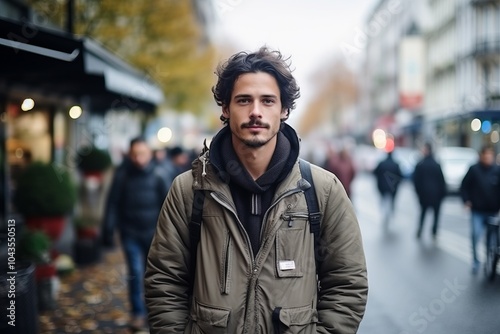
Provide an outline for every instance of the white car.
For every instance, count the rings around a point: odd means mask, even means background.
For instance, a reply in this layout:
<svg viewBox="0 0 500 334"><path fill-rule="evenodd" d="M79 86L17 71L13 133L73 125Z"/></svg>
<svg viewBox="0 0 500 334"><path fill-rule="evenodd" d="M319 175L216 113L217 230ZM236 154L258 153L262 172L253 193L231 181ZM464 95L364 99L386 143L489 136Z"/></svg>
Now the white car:
<svg viewBox="0 0 500 334"><path fill-rule="evenodd" d="M471 148L465 147L443 147L438 150L435 156L437 160L441 165L447 188L448 194L454 194L458 193L461 185L461 183L470 166L477 162L479 156L477 151Z"/></svg>

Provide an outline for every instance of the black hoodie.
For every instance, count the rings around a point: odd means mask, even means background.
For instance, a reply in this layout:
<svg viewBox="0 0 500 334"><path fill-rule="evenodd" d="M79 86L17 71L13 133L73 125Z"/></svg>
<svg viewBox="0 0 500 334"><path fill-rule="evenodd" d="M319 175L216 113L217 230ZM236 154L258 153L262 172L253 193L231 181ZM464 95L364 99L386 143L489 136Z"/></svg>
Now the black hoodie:
<svg viewBox="0 0 500 334"><path fill-rule="evenodd" d="M265 213L272 203L275 191L279 183L287 177L299 157L299 140L295 131L287 123L282 123L281 128L277 135L277 142L276 147L266 172L255 181L242 164L233 148L231 132L228 126L222 129L214 138L210 147L210 159L215 168L223 181L229 184L234 203L235 203L239 219L242 223L251 241L254 257L260 248L260 231Z"/></svg>
<svg viewBox="0 0 500 334"><path fill-rule="evenodd" d="M486 166L479 162L470 167L463 180L461 186L461 194L464 202L470 201L472 205L472 210L490 214L496 214L500 209L500 178L499 169L496 165Z"/></svg>

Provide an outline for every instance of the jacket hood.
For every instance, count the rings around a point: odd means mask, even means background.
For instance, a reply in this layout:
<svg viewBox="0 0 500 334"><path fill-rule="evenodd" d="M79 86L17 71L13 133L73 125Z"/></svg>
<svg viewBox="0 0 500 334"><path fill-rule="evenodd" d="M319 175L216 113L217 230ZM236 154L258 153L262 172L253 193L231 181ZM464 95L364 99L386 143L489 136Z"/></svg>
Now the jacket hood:
<svg viewBox="0 0 500 334"><path fill-rule="evenodd" d="M203 188L207 187L206 183L210 181L212 177L217 177L224 182L222 183L229 184L231 172L224 168L223 156L228 154L220 147L224 147L224 143L231 134L229 126L225 126L213 138L209 149L206 145L198 158L193 163L194 187L200 186ZM282 123L278 136L283 136L289 143L289 147L290 151L287 160L283 169L285 175L280 175L279 179L285 178L299 158L300 146L300 140L295 130L286 123Z"/></svg>

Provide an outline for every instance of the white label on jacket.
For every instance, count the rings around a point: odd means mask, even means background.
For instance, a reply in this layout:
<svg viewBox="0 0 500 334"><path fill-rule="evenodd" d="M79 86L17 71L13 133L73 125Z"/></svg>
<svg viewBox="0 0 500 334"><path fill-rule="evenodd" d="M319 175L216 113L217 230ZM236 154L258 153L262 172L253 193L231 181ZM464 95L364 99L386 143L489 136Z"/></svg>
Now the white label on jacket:
<svg viewBox="0 0 500 334"><path fill-rule="evenodd" d="M280 261L279 262L279 266L280 270L293 270L296 268L294 260L282 260Z"/></svg>

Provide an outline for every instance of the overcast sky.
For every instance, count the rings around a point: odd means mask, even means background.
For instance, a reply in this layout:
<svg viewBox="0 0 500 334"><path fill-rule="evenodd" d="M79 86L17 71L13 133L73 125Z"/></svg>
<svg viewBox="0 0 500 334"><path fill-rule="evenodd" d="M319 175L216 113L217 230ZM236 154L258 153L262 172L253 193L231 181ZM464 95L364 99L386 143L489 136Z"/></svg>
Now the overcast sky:
<svg viewBox="0 0 500 334"><path fill-rule="evenodd" d="M216 35L220 39L228 42L241 50L253 51L265 44L272 48L278 49L284 54L291 57L292 66L295 70L294 75L300 85L302 96L297 102L296 112L292 113L291 121L299 114L313 94L314 84L309 82L308 78L323 64L337 55L352 63L359 62L362 58L362 50L358 56L351 54L348 60L341 46L355 45L355 38L366 21L369 14L379 0L213 0L215 5L216 27Z"/></svg>

